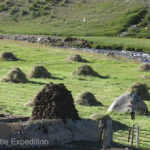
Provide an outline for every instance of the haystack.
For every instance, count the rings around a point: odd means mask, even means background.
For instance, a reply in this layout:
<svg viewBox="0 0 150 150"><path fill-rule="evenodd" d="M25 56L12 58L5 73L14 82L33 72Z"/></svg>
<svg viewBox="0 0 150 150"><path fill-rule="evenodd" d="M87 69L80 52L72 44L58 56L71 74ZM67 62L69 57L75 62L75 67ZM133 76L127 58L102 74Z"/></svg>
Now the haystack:
<svg viewBox="0 0 150 150"><path fill-rule="evenodd" d="M28 102L24 104L24 106L29 107L33 107L34 105L34 100L29 100Z"/></svg>
<svg viewBox="0 0 150 150"><path fill-rule="evenodd" d="M150 76L144 75L142 75L141 78L143 79L150 80Z"/></svg>
<svg viewBox="0 0 150 150"><path fill-rule="evenodd" d="M150 100L150 94L149 94L147 85L139 82L138 82L136 83L135 83L128 88L127 92L131 93L136 94L142 98L143 99Z"/></svg>
<svg viewBox="0 0 150 150"><path fill-rule="evenodd" d="M87 63L85 62L89 62L87 60L82 58L81 56L77 54L72 54L74 55L68 56L70 57L66 59L69 61L82 62Z"/></svg>
<svg viewBox="0 0 150 150"><path fill-rule="evenodd" d="M77 111L75 108L74 101L71 92L67 90L64 84L57 84L49 83L51 84L47 84L43 89L43 90L38 93L34 100L34 105L32 113L32 117L34 120L43 119L63 119L63 121L66 121L67 117L69 119L76 120L80 119Z"/></svg>
<svg viewBox="0 0 150 150"><path fill-rule="evenodd" d="M27 74L28 77L31 78L51 78L51 75L44 66L34 66Z"/></svg>
<svg viewBox="0 0 150 150"><path fill-rule="evenodd" d="M139 69L139 70L144 71L150 71L150 64L142 64Z"/></svg>
<svg viewBox="0 0 150 150"><path fill-rule="evenodd" d="M97 100L94 95L90 92L83 92L79 94L75 100L76 104L88 106L101 106L103 105L99 102Z"/></svg>
<svg viewBox="0 0 150 150"><path fill-rule="evenodd" d="M109 115L105 115L100 113L95 113L93 114L89 117L89 118L96 121L99 125L101 119L102 120L104 124L105 123L107 122L105 121L112 120L113 130L114 131L123 130L127 130L128 128L129 127L124 124L116 120L113 120Z"/></svg>
<svg viewBox="0 0 150 150"><path fill-rule="evenodd" d="M106 56L111 57L115 57L115 56L114 52L108 52L106 55Z"/></svg>
<svg viewBox="0 0 150 150"><path fill-rule="evenodd" d="M88 65L83 65L79 67L71 74L76 75L77 75L81 76L79 75L84 76L90 76L101 77L98 73L93 70L92 67L91 67Z"/></svg>
<svg viewBox="0 0 150 150"><path fill-rule="evenodd" d="M28 81L24 73L18 68L14 68L8 72L7 75L0 79L0 81L5 82L9 82L20 83L24 83L28 82Z"/></svg>
<svg viewBox="0 0 150 150"><path fill-rule="evenodd" d="M15 61L20 60L11 52L4 52L0 54L0 58L1 60L10 61Z"/></svg>

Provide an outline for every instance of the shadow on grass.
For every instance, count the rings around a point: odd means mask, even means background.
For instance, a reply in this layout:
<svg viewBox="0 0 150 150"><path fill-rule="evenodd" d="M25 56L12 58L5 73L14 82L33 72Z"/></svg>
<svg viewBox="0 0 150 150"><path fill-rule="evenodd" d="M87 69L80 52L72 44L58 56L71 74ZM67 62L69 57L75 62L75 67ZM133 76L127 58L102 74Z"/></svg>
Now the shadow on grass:
<svg viewBox="0 0 150 150"><path fill-rule="evenodd" d="M60 80L64 80L64 78L56 77L53 76L49 79Z"/></svg>
<svg viewBox="0 0 150 150"><path fill-rule="evenodd" d="M30 82L26 82L28 83L41 85L46 85L46 83L41 82L29 81Z"/></svg>
<svg viewBox="0 0 150 150"><path fill-rule="evenodd" d="M119 130L128 131L129 129L130 128L126 125L116 120L112 120L113 127L113 131L115 131L115 132Z"/></svg>
<svg viewBox="0 0 150 150"><path fill-rule="evenodd" d="M99 78L106 79L110 78L110 75L102 76L101 77L101 74Z"/></svg>

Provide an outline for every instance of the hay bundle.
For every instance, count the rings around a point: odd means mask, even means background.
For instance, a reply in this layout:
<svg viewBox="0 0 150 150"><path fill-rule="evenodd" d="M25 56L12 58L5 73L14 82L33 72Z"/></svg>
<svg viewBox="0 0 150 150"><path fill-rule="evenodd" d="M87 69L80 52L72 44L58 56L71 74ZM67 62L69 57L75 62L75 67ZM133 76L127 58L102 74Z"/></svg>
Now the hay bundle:
<svg viewBox="0 0 150 150"><path fill-rule="evenodd" d="M81 75L86 76L92 76L101 77L98 73L93 70L92 67L91 67L88 65L83 65L79 67L71 74L75 75L79 75L83 76Z"/></svg>
<svg viewBox="0 0 150 150"><path fill-rule="evenodd" d="M26 107L33 107L34 105L34 100L29 100L28 102L23 105Z"/></svg>
<svg viewBox="0 0 150 150"><path fill-rule="evenodd" d="M44 66L34 66L29 72L27 75L29 78L51 78L51 75Z"/></svg>
<svg viewBox="0 0 150 150"><path fill-rule="evenodd" d="M88 106L102 106L102 104L96 100L95 96L90 92L83 92L81 93L77 96L76 101L75 99L76 104Z"/></svg>
<svg viewBox="0 0 150 150"><path fill-rule="evenodd" d="M9 82L20 83L24 83L28 82L28 81L24 73L18 68L13 68L13 69L9 71L5 77L1 78L1 80L0 81L5 82Z"/></svg>
<svg viewBox="0 0 150 150"><path fill-rule="evenodd" d="M20 60L15 56L14 55L12 52L4 52L0 54L0 58L1 60L10 61L15 61Z"/></svg>
<svg viewBox="0 0 150 150"><path fill-rule="evenodd" d="M82 58L81 56L77 54L75 54L71 55L67 60L70 61L81 62L85 62L83 63L89 62L87 60Z"/></svg>
<svg viewBox="0 0 150 150"><path fill-rule="evenodd" d="M115 57L115 56L114 52L108 52L106 55L106 56L111 57Z"/></svg>
<svg viewBox="0 0 150 150"><path fill-rule="evenodd" d="M136 94L142 98L142 99L146 99L149 100L150 98L150 94L149 94L147 85L139 82L138 82L136 83L135 83L128 88L127 92L131 93Z"/></svg>
<svg viewBox="0 0 150 150"><path fill-rule="evenodd" d="M139 69L139 70L144 71L150 71L150 64L142 64Z"/></svg>
<svg viewBox="0 0 150 150"><path fill-rule="evenodd" d="M150 76L144 75L140 76L142 77L142 79L150 80Z"/></svg>
<svg viewBox="0 0 150 150"><path fill-rule="evenodd" d="M64 85L65 84L56 84L50 83L45 86L42 91L38 93L34 100L34 105L32 113L32 117L34 120L41 119L63 119L64 121L68 118L71 119L76 120L80 119L78 115L78 113L75 107L72 95L70 91L68 91Z"/></svg>

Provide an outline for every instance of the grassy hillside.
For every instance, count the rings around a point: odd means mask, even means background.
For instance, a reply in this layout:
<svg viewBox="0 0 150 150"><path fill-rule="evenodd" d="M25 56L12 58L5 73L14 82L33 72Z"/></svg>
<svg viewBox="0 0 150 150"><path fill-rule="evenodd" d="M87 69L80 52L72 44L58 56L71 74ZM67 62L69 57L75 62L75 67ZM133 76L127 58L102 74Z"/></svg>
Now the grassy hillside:
<svg viewBox="0 0 150 150"><path fill-rule="evenodd" d="M68 36L120 36L121 32L128 31L124 36L145 37L150 38L150 9L148 8L146 3L141 3L141 0L102 0L61 0L29 0L25 1L21 0L0 0L0 33L9 33L32 34L40 34Z"/></svg>

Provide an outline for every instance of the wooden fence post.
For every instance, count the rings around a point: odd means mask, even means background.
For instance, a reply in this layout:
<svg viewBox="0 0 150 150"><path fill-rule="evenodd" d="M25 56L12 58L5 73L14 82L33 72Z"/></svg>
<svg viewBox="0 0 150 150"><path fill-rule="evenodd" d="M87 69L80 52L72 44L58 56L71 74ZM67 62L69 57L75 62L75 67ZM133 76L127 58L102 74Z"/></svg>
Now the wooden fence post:
<svg viewBox="0 0 150 150"><path fill-rule="evenodd" d="M137 129L136 138L136 148L138 148L139 142L139 125L137 125Z"/></svg>
<svg viewBox="0 0 150 150"><path fill-rule="evenodd" d="M102 140L103 128L103 121L101 119L99 122L99 137L100 143Z"/></svg>
<svg viewBox="0 0 150 150"><path fill-rule="evenodd" d="M107 150L107 130L108 129L104 128L103 141L103 146L102 150Z"/></svg>
<svg viewBox="0 0 150 150"><path fill-rule="evenodd" d="M134 125L132 125L132 128L131 133L132 131L131 136L131 146L133 146L134 134Z"/></svg>
<svg viewBox="0 0 150 150"><path fill-rule="evenodd" d="M107 146L111 146L112 145L113 137L113 131L112 124L112 120L108 120L106 123L107 133Z"/></svg>

